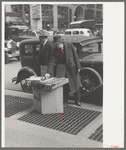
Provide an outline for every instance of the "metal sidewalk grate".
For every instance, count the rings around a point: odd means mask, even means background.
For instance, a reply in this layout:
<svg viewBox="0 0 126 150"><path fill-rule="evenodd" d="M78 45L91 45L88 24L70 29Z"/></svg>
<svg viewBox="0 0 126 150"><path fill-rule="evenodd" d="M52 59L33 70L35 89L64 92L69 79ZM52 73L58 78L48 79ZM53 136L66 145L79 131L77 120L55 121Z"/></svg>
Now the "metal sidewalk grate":
<svg viewBox="0 0 126 150"><path fill-rule="evenodd" d="M82 108L78 108L69 106L65 106L67 107L64 107L64 113L52 114L43 114L36 112L38 111L33 111L19 118L18 120L26 122L37 125L49 128L60 131L75 135L76 135L83 129L98 116L98 115L102 113L100 112L89 110L84 109Z"/></svg>
<svg viewBox="0 0 126 150"><path fill-rule="evenodd" d="M95 131L95 132L90 135L89 139L94 140L101 142L103 142L103 125L100 125Z"/></svg>
<svg viewBox="0 0 126 150"><path fill-rule="evenodd" d="M17 96L5 95L5 117L9 117L16 114L17 113L27 108L31 108L29 107L33 106L33 100L25 98L24 98Z"/></svg>

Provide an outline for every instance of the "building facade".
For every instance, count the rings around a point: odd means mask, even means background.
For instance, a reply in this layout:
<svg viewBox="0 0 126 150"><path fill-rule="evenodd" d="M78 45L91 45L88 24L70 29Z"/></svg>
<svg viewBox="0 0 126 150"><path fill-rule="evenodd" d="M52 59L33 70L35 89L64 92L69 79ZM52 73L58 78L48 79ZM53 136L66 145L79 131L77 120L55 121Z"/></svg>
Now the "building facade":
<svg viewBox="0 0 126 150"><path fill-rule="evenodd" d="M20 14L20 17L24 23L34 30L40 29L51 30L64 30L69 28L70 22L83 20L94 19L102 19L103 17L103 5L101 4L79 4L81 5L73 4L30 4L18 5L14 4L16 5L6 5L5 7L5 11L8 12L8 11Z"/></svg>

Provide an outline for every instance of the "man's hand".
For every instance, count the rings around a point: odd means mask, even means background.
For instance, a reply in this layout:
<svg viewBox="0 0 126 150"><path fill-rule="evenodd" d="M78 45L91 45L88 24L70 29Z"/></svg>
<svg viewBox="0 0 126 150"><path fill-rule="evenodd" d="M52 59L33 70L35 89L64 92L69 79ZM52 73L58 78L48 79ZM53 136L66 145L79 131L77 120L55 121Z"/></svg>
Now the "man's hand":
<svg viewBox="0 0 126 150"><path fill-rule="evenodd" d="M46 79L49 79L50 78L50 74L46 73L45 76Z"/></svg>

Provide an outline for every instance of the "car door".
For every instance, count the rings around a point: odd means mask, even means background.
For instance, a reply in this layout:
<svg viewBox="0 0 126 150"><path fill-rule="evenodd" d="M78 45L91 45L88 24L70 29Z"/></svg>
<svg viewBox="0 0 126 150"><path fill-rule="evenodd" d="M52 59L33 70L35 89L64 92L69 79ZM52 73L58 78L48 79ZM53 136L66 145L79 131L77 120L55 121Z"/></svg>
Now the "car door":
<svg viewBox="0 0 126 150"><path fill-rule="evenodd" d="M34 43L35 44L31 43L25 43L23 47L23 52L21 60L22 59L21 63L22 61L22 67L26 66L33 69L36 73L38 75L39 75L40 69L38 61L39 50L40 44Z"/></svg>

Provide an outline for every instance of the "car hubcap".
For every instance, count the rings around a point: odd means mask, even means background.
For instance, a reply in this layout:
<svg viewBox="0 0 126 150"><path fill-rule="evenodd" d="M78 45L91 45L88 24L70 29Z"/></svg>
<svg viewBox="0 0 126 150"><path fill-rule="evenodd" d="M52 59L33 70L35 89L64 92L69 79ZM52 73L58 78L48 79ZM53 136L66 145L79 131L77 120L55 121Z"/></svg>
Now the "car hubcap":
<svg viewBox="0 0 126 150"><path fill-rule="evenodd" d="M95 89L95 85L94 81L90 78L88 77L90 76L83 76L85 75L81 76L81 85L80 90L82 91L79 91L83 94L87 93L94 89Z"/></svg>

